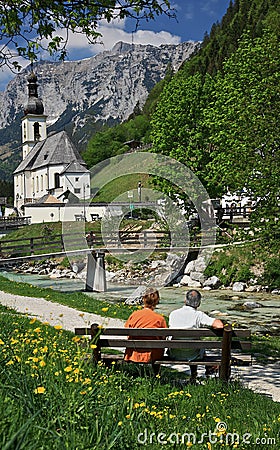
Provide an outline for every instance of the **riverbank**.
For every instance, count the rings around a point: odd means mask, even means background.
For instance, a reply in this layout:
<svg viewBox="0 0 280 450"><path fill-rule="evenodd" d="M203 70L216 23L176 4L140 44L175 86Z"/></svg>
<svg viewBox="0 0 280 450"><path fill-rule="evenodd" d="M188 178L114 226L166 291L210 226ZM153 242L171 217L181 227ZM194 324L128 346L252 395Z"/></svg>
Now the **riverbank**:
<svg viewBox="0 0 280 450"><path fill-rule="evenodd" d="M5 306L13 309L30 317L34 317L43 322L47 322L54 326L58 325L65 329L73 332L75 327L82 327L94 323L98 323L104 326L114 326L119 327L123 326L124 321L119 319L104 317L96 314L78 310L58 303L54 303L43 298L30 297L12 294L0 291L0 303ZM253 361L252 367L233 368L232 377L241 381L244 386L256 392L271 396L274 401L280 402L280 383L279 376L280 364L275 362L265 365ZM183 365L176 369L189 375L189 366ZM200 371L199 375L203 374Z"/></svg>

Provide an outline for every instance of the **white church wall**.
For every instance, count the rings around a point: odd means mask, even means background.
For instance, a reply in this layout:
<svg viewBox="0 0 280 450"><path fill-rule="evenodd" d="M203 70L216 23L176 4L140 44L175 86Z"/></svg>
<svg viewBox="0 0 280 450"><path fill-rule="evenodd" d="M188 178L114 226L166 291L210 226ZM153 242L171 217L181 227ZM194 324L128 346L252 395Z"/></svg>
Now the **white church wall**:
<svg viewBox="0 0 280 450"><path fill-rule="evenodd" d="M60 174L64 168L63 164L58 164L60 165L53 165L49 166L49 187L50 189L54 189L55 187L55 175L56 173Z"/></svg>
<svg viewBox="0 0 280 450"><path fill-rule="evenodd" d="M89 199L91 195L90 188L90 173L67 173L63 174L63 184L65 188L65 190L68 189L72 192L80 199Z"/></svg>
<svg viewBox="0 0 280 450"><path fill-rule="evenodd" d="M48 193L48 179L47 168L45 167L40 169L33 171L29 181L29 187L31 192L31 196L33 196L33 198L37 200L39 199L44 195Z"/></svg>
<svg viewBox="0 0 280 450"><path fill-rule="evenodd" d="M89 205L91 206L86 205L80 204L49 204L35 205L31 204L29 205L25 205L25 216L31 216L31 224L38 223L48 222L69 221L84 221L84 214L85 212L86 221L91 222L93 218L92 215L97 216L101 218L105 216L107 209L106 205L95 206ZM121 213L122 207L120 205L117 209L118 216Z"/></svg>

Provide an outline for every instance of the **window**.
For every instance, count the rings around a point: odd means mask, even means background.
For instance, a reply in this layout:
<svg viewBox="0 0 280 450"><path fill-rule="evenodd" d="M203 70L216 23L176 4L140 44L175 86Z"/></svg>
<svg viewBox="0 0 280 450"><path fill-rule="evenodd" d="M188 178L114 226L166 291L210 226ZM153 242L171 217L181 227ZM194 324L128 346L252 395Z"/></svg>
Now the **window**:
<svg viewBox="0 0 280 450"><path fill-rule="evenodd" d="M55 188L59 188L60 186L60 178L59 173L55 173L54 176L54 186Z"/></svg>
<svg viewBox="0 0 280 450"><path fill-rule="evenodd" d="M40 137L39 128L40 126L38 122L35 122L33 126L34 128L34 139L35 141L39 141L41 136Z"/></svg>
<svg viewBox="0 0 280 450"><path fill-rule="evenodd" d="M81 190L80 188L74 188L74 193L76 194L80 194Z"/></svg>
<svg viewBox="0 0 280 450"><path fill-rule="evenodd" d="M79 181L79 177L76 177L75 180L75 182L78 182Z"/></svg>

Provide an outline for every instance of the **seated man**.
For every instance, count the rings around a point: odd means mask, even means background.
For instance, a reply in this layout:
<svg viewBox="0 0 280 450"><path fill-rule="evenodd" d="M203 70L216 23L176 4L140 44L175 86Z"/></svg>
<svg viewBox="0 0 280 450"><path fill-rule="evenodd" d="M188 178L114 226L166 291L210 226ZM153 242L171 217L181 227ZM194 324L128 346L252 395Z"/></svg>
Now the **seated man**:
<svg viewBox="0 0 280 450"><path fill-rule="evenodd" d="M196 290L191 290L186 293L185 305L181 308L171 312L169 318L169 328L180 328L187 329L205 327L212 327L218 329L224 328L223 322L221 320L212 318L203 312L197 310L201 303L201 294ZM191 361L202 359L205 353L205 349L171 349L170 353L171 359ZM191 370L191 379L194 380L197 376L197 366L190 366ZM217 367L206 367L206 375L213 374Z"/></svg>

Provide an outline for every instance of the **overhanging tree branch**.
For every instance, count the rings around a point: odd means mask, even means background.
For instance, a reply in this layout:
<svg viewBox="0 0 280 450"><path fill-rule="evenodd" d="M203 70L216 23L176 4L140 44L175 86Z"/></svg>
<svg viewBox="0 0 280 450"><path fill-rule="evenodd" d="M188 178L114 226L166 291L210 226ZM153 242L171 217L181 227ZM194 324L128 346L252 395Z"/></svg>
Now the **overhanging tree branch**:
<svg viewBox="0 0 280 450"><path fill-rule="evenodd" d="M101 36L98 30L98 25L102 19L109 23L115 19L121 19L130 18L136 21L136 27L140 20L153 20L157 15L164 14L170 17L175 17L175 10L170 7L169 0L100 0L68 1L46 0L6 0L0 2L0 40L5 43L0 50L0 65L20 67L17 61L10 62L15 57L14 52L19 56L35 61L40 50L47 50L51 55L56 54L61 61L66 57L69 32L81 33L85 35L90 43L94 43ZM66 38L56 35L63 30L66 31Z"/></svg>

